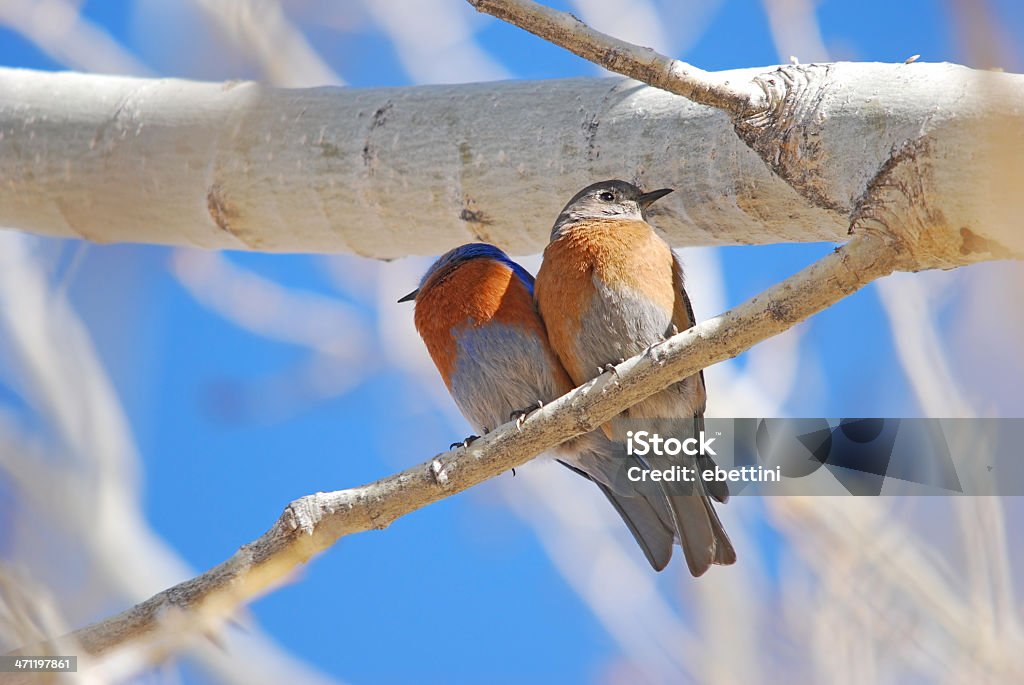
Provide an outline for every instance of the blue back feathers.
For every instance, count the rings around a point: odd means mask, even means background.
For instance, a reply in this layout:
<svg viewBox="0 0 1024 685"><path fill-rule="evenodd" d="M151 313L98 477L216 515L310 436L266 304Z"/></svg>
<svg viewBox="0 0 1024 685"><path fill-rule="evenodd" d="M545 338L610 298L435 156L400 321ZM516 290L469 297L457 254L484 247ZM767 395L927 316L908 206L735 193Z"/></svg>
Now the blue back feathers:
<svg viewBox="0 0 1024 685"><path fill-rule="evenodd" d="M468 243L453 249L441 256L424 275L420 283L421 288L436 274L445 272L461 264L478 258L489 259L505 264L517 275L532 295L534 279L532 275L496 246L485 243Z"/></svg>

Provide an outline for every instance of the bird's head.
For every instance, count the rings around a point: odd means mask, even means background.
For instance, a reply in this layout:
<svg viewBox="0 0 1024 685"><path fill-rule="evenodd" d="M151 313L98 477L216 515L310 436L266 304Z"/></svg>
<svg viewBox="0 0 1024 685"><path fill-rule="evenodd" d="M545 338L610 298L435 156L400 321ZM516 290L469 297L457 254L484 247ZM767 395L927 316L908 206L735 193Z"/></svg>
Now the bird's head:
<svg viewBox="0 0 1024 685"><path fill-rule="evenodd" d="M636 186L623 180L608 180L592 184L579 192L567 203L557 218L552 231L552 239L556 238L564 228L583 221L594 220L621 220L644 221L646 208L657 200L672 192L674 189L666 188L644 193Z"/></svg>

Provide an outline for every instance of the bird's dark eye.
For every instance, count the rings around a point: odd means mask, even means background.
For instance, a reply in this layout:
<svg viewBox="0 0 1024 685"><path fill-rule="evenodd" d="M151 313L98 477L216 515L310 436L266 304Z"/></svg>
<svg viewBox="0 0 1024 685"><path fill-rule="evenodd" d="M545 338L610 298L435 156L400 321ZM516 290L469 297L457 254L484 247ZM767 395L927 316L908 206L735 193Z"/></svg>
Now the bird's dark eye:
<svg viewBox="0 0 1024 685"><path fill-rule="evenodd" d="M599 199L606 202L612 202L615 198L613 192L605 191L599 194Z"/></svg>

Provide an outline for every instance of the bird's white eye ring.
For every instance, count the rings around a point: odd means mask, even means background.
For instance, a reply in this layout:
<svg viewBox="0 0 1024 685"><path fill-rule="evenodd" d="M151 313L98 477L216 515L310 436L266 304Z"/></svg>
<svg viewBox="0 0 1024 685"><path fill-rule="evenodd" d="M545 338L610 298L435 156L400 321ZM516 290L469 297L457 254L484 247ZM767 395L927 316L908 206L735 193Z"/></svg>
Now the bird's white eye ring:
<svg viewBox="0 0 1024 685"><path fill-rule="evenodd" d="M599 199L606 202L610 202L614 200L614 193L607 191L605 191L599 194Z"/></svg>

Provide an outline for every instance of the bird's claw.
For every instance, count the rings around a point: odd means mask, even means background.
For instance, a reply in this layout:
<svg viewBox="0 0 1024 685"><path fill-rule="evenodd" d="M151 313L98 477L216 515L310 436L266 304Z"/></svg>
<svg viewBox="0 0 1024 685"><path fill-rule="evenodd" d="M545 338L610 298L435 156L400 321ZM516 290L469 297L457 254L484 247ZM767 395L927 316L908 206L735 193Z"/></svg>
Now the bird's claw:
<svg viewBox="0 0 1024 685"><path fill-rule="evenodd" d="M659 341L652 344L646 349L644 355L657 361L663 361L656 359L655 350L669 341L671 338L680 333L678 326L674 324L672 324L669 330Z"/></svg>
<svg viewBox="0 0 1024 685"><path fill-rule="evenodd" d="M610 362L598 367L598 374L601 375L608 372L613 378L614 384L618 384L619 373L615 363ZM622 364L625 360L624 358L620 358L617 363Z"/></svg>
<svg viewBox="0 0 1024 685"><path fill-rule="evenodd" d="M450 449L455 449L459 447L463 448L467 447L477 440L480 436L475 435L471 435L466 437L463 441L451 443L449 450Z"/></svg>
<svg viewBox="0 0 1024 685"><path fill-rule="evenodd" d="M537 400L534 405L530 405L528 408L512 411L508 419L517 421L516 422L517 429L521 429L523 424L529 415L533 412L543 408L544 404L542 400Z"/></svg>

